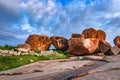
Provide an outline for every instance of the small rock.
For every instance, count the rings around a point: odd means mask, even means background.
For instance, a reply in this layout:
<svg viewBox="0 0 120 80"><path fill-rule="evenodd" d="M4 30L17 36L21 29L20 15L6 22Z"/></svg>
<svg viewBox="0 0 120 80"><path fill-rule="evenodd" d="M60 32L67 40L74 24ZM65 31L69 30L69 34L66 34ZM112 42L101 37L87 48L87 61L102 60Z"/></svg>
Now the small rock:
<svg viewBox="0 0 120 80"><path fill-rule="evenodd" d="M118 55L120 52L120 48L116 47L118 46L115 46L111 47L111 49L104 54L108 55Z"/></svg>
<svg viewBox="0 0 120 80"><path fill-rule="evenodd" d="M107 51L111 49L111 47L110 43L107 42L103 40L101 40L99 41L99 45L98 45L100 50L102 53L106 53Z"/></svg>
<svg viewBox="0 0 120 80"><path fill-rule="evenodd" d="M35 61L31 59L30 62L33 63Z"/></svg>
<svg viewBox="0 0 120 80"><path fill-rule="evenodd" d="M120 48L120 36L117 36L114 40L114 44Z"/></svg>

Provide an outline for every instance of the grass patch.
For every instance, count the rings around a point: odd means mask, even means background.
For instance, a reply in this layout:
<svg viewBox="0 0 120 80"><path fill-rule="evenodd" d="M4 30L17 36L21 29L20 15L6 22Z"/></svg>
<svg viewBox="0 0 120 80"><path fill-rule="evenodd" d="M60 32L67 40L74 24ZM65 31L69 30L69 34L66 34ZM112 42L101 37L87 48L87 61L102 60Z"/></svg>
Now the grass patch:
<svg viewBox="0 0 120 80"><path fill-rule="evenodd" d="M0 56L0 71L6 70L18 67L28 64L32 62L34 62L44 60L57 59L65 59L68 57L66 56L53 56L55 55L47 56L39 56L39 57L31 55L23 55L17 56L13 55L15 56Z"/></svg>
<svg viewBox="0 0 120 80"><path fill-rule="evenodd" d="M61 50L53 50L61 54L63 54L67 56L68 54L65 52Z"/></svg>

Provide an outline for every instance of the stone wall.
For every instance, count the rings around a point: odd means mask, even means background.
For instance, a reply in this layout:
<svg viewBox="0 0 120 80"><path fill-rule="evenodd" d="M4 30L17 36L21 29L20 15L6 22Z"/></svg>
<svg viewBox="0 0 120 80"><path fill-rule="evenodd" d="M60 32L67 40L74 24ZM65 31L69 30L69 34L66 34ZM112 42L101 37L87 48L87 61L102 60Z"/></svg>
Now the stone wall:
<svg viewBox="0 0 120 80"><path fill-rule="evenodd" d="M56 56L63 56L65 55L55 52L57 51L50 50L46 51L42 51L39 53L35 53L34 51L30 51L26 52L18 51L19 52L12 50L0 50L0 56L5 56L18 55L30 55L43 56L55 55Z"/></svg>

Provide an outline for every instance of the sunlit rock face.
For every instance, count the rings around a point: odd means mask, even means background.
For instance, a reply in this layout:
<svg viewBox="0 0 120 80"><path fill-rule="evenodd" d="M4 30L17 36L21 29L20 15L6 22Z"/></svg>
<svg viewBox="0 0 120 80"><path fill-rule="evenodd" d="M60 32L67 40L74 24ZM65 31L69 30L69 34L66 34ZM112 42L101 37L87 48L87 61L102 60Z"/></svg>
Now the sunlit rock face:
<svg viewBox="0 0 120 80"><path fill-rule="evenodd" d="M84 34L85 38L96 38L97 32L94 28L91 28L83 30L82 34Z"/></svg>
<svg viewBox="0 0 120 80"><path fill-rule="evenodd" d="M56 49L65 51L65 49L66 51L69 46L68 45L68 40L63 37L57 36L53 36L49 39L51 39L52 43Z"/></svg>
<svg viewBox="0 0 120 80"><path fill-rule="evenodd" d="M98 38L100 40L106 40L106 33L102 30L96 30L93 28L90 28L86 29L81 33L84 34L85 38Z"/></svg>
<svg viewBox="0 0 120 80"><path fill-rule="evenodd" d="M30 50L48 50L51 44L51 42L50 38L44 35L42 35L32 34L31 36L30 34L25 43L29 44L30 46Z"/></svg>
<svg viewBox="0 0 120 80"><path fill-rule="evenodd" d="M106 33L102 30L97 30L97 33L96 38L98 38L100 40L106 40Z"/></svg>
<svg viewBox="0 0 120 80"><path fill-rule="evenodd" d="M85 55L94 53L95 51L98 47L99 39L95 38L89 38L85 39L77 38L71 38L69 41L69 47L67 51L65 51L72 55Z"/></svg>

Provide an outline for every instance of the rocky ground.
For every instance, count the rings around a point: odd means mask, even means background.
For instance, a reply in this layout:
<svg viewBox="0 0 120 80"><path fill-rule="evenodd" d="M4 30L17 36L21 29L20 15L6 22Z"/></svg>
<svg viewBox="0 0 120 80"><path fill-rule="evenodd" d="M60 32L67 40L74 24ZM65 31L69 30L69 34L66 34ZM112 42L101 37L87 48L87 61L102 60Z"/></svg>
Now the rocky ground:
<svg viewBox="0 0 120 80"><path fill-rule="evenodd" d="M108 56L104 57L100 56L88 56L72 57L69 59L56 60L52 60L42 61L34 63L17 68L11 70L3 71L0 72L0 80L120 80L120 55L117 55L113 56Z"/></svg>

